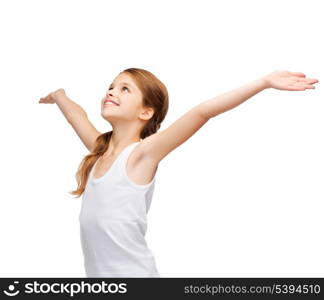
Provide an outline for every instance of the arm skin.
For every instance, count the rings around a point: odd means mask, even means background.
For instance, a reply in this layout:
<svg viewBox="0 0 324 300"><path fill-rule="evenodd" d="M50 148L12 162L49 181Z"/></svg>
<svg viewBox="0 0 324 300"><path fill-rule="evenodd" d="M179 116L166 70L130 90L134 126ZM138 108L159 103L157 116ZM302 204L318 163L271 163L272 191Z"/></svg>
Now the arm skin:
<svg viewBox="0 0 324 300"><path fill-rule="evenodd" d="M56 99L56 103L59 108L69 123L75 131L83 143L90 152L92 151L96 140L98 136L102 134L102 133L98 131L88 118L86 111L78 104L72 100L64 94L60 94Z"/></svg>
<svg viewBox="0 0 324 300"><path fill-rule="evenodd" d="M61 88L40 99L39 103L55 104L56 103L61 112L80 138L81 140L90 152L93 150L97 137L101 134L94 126L89 120L86 111L78 104L69 98L65 93L64 89Z"/></svg>
<svg viewBox="0 0 324 300"><path fill-rule="evenodd" d="M193 108L177 120L166 129L152 135L143 140L142 152L146 158L156 165L167 155L187 140L205 124L209 119L214 117L237 106L261 91L268 88L273 88L281 90L296 91L302 91L306 89L314 89L313 84L319 81L313 78L306 78L305 74L297 72L281 71L275 71L238 88L203 102Z"/></svg>
<svg viewBox="0 0 324 300"><path fill-rule="evenodd" d="M200 104L201 112L205 118L209 119L214 117L235 107L247 100L256 94L262 91L267 88L266 81L262 78L260 78L234 90L224 93L216 97L206 101Z"/></svg>

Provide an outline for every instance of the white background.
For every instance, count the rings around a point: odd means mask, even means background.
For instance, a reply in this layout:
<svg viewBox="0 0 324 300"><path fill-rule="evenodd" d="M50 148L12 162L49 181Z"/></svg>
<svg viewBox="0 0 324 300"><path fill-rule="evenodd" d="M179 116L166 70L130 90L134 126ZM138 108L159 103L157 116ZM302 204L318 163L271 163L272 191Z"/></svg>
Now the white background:
<svg viewBox="0 0 324 300"><path fill-rule="evenodd" d="M135 66L151 71L167 86L170 97L169 112L160 130L164 129L198 103L245 84L275 70L286 70L305 73L307 77L319 79L314 90L296 91L265 90L233 109L210 120L191 138L168 155L159 165L151 208L148 215L147 243L155 255L161 277L301 277L324 276L323 211L324 128L323 75L323 16L319 1L102 1L31 1L2 1L0 5L1 53L1 129L0 272L0 277L85 277L79 234L79 215L81 200L67 193L76 188L75 174L82 159L88 151L55 104L38 104L39 98L59 88L64 88L68 96L86 110L90 120L100 132L110 131L112 126L100 116L100 102L112 80L124 69Z"/></svg>

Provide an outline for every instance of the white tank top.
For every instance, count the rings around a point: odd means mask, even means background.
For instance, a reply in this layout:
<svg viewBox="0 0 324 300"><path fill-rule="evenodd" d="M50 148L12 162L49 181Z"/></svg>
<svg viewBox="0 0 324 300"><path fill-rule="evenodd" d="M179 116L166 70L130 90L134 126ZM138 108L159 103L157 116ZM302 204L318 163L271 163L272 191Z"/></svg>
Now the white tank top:
<svg viewBox="0 0 324 300"><path fill-rule="evenodd" d="M108 171L101 178L93 178L95 164L92 168L82 198L81 210L79 215L81 244L84 256L84 265L87 277L160 277L159 273L156 267L154 255L147 245L145 238L147 227L147 213L150 206L154 188L155 176L150 183L143 185L137 184L128 177L126 171L126 164L129 156L133 149L140 141L127 145L118 155Z"/></svg>

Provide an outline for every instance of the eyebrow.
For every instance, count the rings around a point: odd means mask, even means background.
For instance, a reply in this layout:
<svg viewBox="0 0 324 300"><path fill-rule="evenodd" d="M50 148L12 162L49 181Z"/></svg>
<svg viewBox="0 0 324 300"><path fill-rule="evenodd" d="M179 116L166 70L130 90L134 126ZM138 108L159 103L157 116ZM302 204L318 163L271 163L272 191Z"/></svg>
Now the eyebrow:
<svg viewBox="0 0 324 300"><path fill-rule="evenodd" d="M121 82L121 84L126 85L132 87L133 87L133 85L126 82ZM115 84L111 83L110 86L110 87Z"/></svg>

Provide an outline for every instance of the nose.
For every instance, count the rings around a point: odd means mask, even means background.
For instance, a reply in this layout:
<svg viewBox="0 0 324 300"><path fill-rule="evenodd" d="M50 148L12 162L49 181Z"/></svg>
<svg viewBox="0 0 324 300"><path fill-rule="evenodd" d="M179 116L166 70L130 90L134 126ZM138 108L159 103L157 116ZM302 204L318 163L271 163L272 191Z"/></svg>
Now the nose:
<svg viewBox="0 0 324 300"><path fill-rule="evenodd" d="M113 96L113 92L112 94L113 88L111 88L111 89L107 91L106 95L107 97L112 96Z"/></svg>

